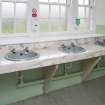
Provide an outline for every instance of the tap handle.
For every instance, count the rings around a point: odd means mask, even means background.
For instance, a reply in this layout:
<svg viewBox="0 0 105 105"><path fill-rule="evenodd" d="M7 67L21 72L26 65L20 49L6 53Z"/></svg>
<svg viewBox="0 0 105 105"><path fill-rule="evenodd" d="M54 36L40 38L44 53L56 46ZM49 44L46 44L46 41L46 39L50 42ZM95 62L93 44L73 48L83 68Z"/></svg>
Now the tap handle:
<svg viewBox="0 0 105 105"><path fill-rule="evenodd" d="M66 47L63 43L61 46L62 48Z"/></svg>
<svg viewBox="0 0 105 105"><path fill-rule="evenodd" d="M15 54L17 52L15 51L17 50L13 49L10 51Z"/></svg>
<svg viewBox="0 0 105 105"><path fill-rule="evenodd" d="M25 50L25 52L29 52L29 48L27 47L23 50Z"/></svg>
<svg viewBox="0 0 105 105"><path fill-rule="evenodd" d="M75 45L72 41L71 46L74 47L75 47Z"/></svg>

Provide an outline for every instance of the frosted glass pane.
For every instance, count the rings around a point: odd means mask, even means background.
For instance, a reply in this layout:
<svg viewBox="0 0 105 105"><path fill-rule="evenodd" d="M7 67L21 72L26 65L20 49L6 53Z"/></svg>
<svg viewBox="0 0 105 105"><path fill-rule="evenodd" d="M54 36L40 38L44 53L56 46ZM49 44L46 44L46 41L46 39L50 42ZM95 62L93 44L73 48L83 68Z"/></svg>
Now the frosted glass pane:
<svg viewBox="0 0 105 105"><path fill-rule="evenodd" d="M48 2L48 0L39 0L39 2Z"/></svg>
<svg viewBox="0 0 105 105"><path fill-rule="evenodd" d="M14 25L13 19L9 20L7 19L3 19L2 22L2 32L5 33L13 33L13 23Z"/></svg>
<svg viewBox="0 0 105 105"><path fill-rule="evenodd" d="M66 4L66 0L59 0L60 3Z"/></svg>
<svg viewBox="0 0 105 105"><path fill-rule="evenodd" d="M58 3L58 0L49 0L49 2L53 2Z"/></svg>
<svg viewBox="0 0 105 105"><path fill-rule="evenodd" d="M39 12L40 19L41 18L48 18L49 14L49 6L47 5L40 5Z"/></svg>
<svg viewBox="0 0 105 105"><path fill-rule="evenodd" d="M78 4L83 5L84 4L84 0L78 0Z"/></svg>
<svg viewBox="0 0 105 105"><path fill-rule="evenodd" d="M89 0L85 0L85 5L88 5L89 4Z"/></svg>
<svg viewBox="0 0 105 105"><path fill-rule="evenodd" d="M53 5L51 7L51 18L59 18L59 6Z"/></svg>
<svg viewBox="0 0 105 105"><path fill-rule="evenodd" d="M26 21L22 20L24 21L21 21L17 20L16 23L16 32L18 33L22 33L26 32Z"/></svg>
<svg viewBox="0 0 105 105"><path fill-rule="evenodd" d="M84 18L85 16L85 7L79 7L78 11L78 15L80 18Z"/></svg>
<svg viewBox="0 0 105 105"><path fill-rule="evenodd" d="M79 31L84 32L90 31L89 30L89 21L86 19L81 19L81 24L79 26Z"/></svg>
<svg viewBox="0 0 105 105"><path fill-rule="evenodd" d="M22 3L16 3L16 18L26 18L27 5L28 4Z"/></svg>
<svg viewBox="0 0 105 105"><path fill-rule="evenodd" d="M65 18L66 16L66 12L65 14L66 10L66 7L65 6L61 6L61 17Z"/></svg>
<svg viewBox="0 0 105 105"><path fill-rule="evenodd" d="M51 25L50 23L51 27L51 31L56 32L61 31L65 31L65 21L64 20L56 19L57 20L52 20L50 21Z"/></svg>
<svg viewBox="0 0 105 105"><path fill-rule="evenodd" d="M12 3L7 2L3 2L1 3L2 11L2 17L7 18L13 18L14 14L14 4Z"/></svg>
<svg viewBox="0 0 105 105"><path fill-rule="evenodd" d="M58 28L58 24L59 20L50 20L51 30L51 31L55 31L55 33L58 29L56 28Z"/></svg>
<svg viewBox="0 0 105 105"><path fill-rule="evenodd" d="M86 19L81 19L81 24L88 24L88 20Z"/></svg>
<svg viewBox="0 0 105 105"><path fill-rule="evenodd" d="M43 19L45 20L40 20L40 31L43 32L49 32L47 31L53 32L51 31L55 32L60 31L58 32L62 31L66 31L66 26L65 28L66 24L65 26L65 20L63 19L53 19L49 20Z"/></svg>
<svg viewBox="0 0 105 105"><path fill-rule="evenodd" d="M90 8L86 7L86 18L90 17L89 16L89 9Z"/></svg>
<svg viewBox="0 0 105 105"><path fill-rule="evenodd" d="M43 32L48 32L49 30L49 21L47 20L44 20L40 21L40 31Z"/></svg>

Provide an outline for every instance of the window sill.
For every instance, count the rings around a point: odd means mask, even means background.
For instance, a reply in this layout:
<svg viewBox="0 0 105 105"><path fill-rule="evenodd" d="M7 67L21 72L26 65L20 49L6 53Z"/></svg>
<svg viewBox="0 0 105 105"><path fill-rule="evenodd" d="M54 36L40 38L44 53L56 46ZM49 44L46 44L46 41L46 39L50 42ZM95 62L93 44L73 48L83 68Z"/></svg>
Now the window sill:
<svg viewBox="0 0 105 105"><path fill-rule="evenodd" d="M58 41L63 40L76 39L85 38L96 37L105 36L104 34L100 34L88 33L77 33L63 32L45 32L41 33L42 32L38 33L30 33L18 34L14 34L2 35L1 33L0 38L0 45L16 44L25 43L31 43L38 42L53 41Z"/></svg>

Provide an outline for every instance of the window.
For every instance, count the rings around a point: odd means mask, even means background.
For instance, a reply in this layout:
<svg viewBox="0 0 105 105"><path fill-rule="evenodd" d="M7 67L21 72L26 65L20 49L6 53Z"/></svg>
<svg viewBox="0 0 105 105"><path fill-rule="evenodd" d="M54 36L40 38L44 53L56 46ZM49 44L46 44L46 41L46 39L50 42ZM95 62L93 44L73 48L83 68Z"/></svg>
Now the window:
<svg viewBox="0 0 105 105"><path fill-rule="evenodd" d="M66 7L67 5L66 0L39 0L39 15L40 27L40 31L44 32L51 31L65 31L66 29Z"/></svg>
<svg viewBox="0 0 105 105"><path fill-rule="evenodd" d="M40 18L39 16L40 26L40 31L44 32L45 31L66 31L66 27L68 31L69 30L73 29L73 30L77 29L77 31L83 32L87 32L94 31L95 27L94 26L95 23L93 22L95 21L94 16L94 0L44 0L39 0L39 12ZM75 23L79 23L79 21L80 19L80 24L78 24L76 27ZM74 22L74 18L75 20L77 22ZM68 2L66 2L67 1L68 1ZM69 3L68 3L69 2L71 2Z"/></svg>
<svg viewBox="0 0 105 105"><path fill-rule="evenodd" d="M93 15L94 8L93 5L94 7L93 3L94 5L94 0L78 0L78 16L77 16L80 20L80 25L78 26L78 30L82 32L93 31L93 28L90 28L94 26L92 26L94 23L93 24L94 20L94 15L93 17L94 13Z"/></svg>
<svg viewBox="0 0 105 105"><path fill-rule="evenodd" d="M94 0L0 0L0 33L20 33L31 32L37 26L39 27L34 31L45 32L70 31L68 30L73 31L76 29L82 32L85 32L94 30ZM38 10L38 15L37 19L33 18L31 12L33 11L30 9L35 8ZM75 22L76 24L75 20L78 20L77 25L76 27ZM80 23L79 21L80 18ZM28 15L29 13L29 17ZM34 23L35 21L35 25ZM36 25L37 23L38 25Z"/></svg>
<svg viewBox="0 0 105 105"><path fill-rule="evenodd" d="M1 33L16 33L14 32L18 33L22 33L26 32L27 19L26 15L27 11L27 0L17 0L19 1L11 0L4 0L0 1L0 29Z"/></svg>

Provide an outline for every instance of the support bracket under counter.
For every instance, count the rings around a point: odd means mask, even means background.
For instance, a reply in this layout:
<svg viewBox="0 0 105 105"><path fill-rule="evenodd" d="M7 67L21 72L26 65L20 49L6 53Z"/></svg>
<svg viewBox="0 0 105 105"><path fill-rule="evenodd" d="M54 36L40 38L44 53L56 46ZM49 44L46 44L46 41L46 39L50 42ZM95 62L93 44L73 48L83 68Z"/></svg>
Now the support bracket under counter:
<svg viewBox="0 0 105 105"><path fill-rule="evenodd" d="M94 68L101 59L101 57L94 57L96 58L92 58L85 60L84 59L83 66L83 71L82 78L82 82L86 81L87 79L94 69Z"/></svg>
<svg viewBox="0 0 105 105"><path fill-rule="evenodd" d="M44 72L44 78L45 76L43 89L44 94L45 94L49 91L48 90L49 85L48 87L49 83L53 77L56 73L58 69L58 65L54 65L52 66L46 67L46 70Z"/></svg>

